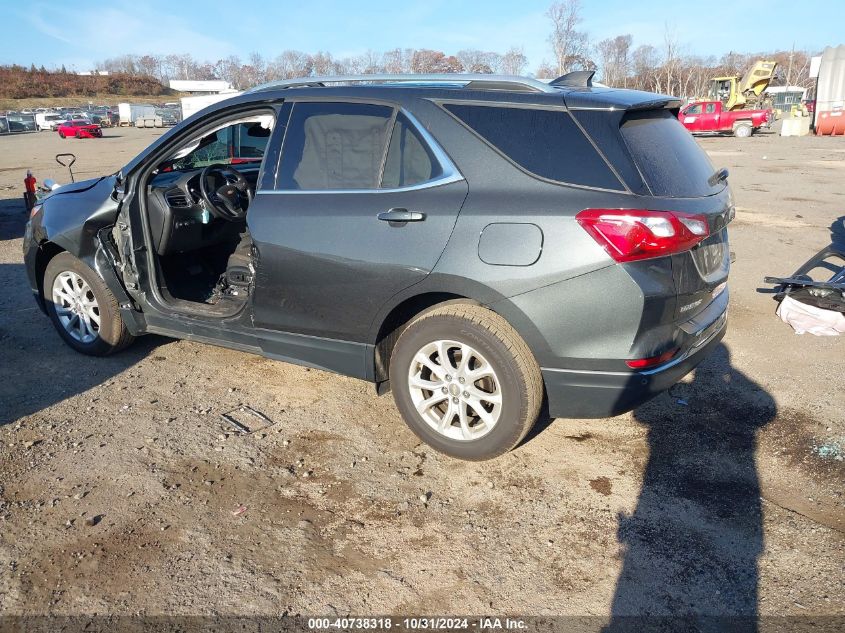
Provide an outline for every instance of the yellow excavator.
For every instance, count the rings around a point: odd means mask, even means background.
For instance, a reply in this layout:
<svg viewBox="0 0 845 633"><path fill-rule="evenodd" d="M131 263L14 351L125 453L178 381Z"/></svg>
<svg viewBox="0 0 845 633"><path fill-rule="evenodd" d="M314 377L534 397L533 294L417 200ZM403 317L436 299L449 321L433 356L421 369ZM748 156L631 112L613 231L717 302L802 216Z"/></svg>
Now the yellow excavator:
<svg viewBox="0 0 845 633"><path fill-rule="evenodd" d="M730 111L748 109L756 109L765 106L763 95L773 77L778 64L776 61L758 60L741 78L737 76L729 77L715 77L711 81L708 98L713 101L721 101L724 108Z"/></svg>

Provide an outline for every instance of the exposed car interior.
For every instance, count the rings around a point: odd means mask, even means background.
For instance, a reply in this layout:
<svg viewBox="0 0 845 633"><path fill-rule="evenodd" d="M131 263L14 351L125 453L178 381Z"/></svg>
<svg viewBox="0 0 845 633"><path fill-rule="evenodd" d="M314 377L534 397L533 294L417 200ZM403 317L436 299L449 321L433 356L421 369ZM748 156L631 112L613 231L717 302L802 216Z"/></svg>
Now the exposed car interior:
<svg viewBox="0 0 845 633"><path fill-rule="evenodd" d="M147 209L153 249L158 256L160 288L165 299L173 303L190 302L222 314L235 310L247 299L254 270L252 259L252 243L246 224L246 214L253 198L265 148L272 132L274 121L273 115L262 113L224 122L217 128L185 143L170 157L158 166L147 186Z"/></svg>

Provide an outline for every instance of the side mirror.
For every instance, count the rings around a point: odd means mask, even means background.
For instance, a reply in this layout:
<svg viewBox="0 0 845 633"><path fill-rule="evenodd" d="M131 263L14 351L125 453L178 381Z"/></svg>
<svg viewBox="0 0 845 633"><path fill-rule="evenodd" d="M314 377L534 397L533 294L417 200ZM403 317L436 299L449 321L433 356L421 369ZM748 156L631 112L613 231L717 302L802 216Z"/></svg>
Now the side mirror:
<svg viewBox="0 0 845 633"><path fill-rule="evenodd" d="M61 186L53 180L48 178L44 180L42 188L48 191L52 191L59 188Z"/></svg>

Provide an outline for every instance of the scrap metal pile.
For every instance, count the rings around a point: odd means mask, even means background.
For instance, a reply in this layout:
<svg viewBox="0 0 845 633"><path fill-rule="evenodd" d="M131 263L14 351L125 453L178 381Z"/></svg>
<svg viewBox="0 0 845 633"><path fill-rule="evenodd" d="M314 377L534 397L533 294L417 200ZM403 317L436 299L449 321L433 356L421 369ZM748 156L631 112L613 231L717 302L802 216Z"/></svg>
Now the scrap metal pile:
<svg viewBox="0 0 845 633"><path fill-rule="evenodd" d="M775 285L775 298L780 304L777 311L778 316L799 334L808 333L821 336L831 336L845 333L845 229L845 221L839 220L833 227L832 243L821 250L788 277L765 277L764 282ZM827 277L823 280L816 279L812 274Z"/></svg>

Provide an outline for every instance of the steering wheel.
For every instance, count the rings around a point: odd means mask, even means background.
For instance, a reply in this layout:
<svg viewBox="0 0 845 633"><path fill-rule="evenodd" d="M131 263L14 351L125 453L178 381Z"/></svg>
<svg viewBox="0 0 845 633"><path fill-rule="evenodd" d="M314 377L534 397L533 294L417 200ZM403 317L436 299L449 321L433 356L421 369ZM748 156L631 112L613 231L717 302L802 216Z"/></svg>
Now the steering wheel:
<svg viewBox="0 0 845 633"><path fill-rule="evenodd" d="M213 164L205 167L200 175L199 182L200 193L206 207L215 217L229 221L237 221L243 219L252 200L253 194L248 182L241 173L229 165L219 164ZM212 179L217 180L217 176L225 183L210 192L209 183ZM211 184L212 188L216 186L216 182Z"/></svg>

